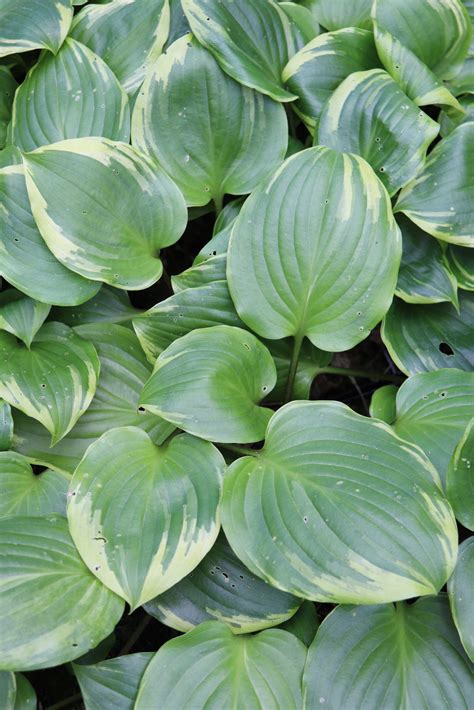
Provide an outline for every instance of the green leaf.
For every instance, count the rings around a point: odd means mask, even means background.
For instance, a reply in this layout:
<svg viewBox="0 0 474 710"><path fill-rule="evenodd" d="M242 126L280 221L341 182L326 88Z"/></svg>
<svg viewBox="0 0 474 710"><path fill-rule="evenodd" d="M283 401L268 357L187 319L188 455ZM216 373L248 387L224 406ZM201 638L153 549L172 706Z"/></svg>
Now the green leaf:
<svg viewBox="0 0 474 710"><path fill-rule="evenodd" d="M446 251L446 255L449 266L457 281L459 288L471 291L474 291L474 250L457 246L450 244Z"/></svg>
<svg viewBox="0 0 474 710"><path fill-rule="evenodd" d="M371 20L370 16L372 0L351 0L351 3L344 0L311 0L306 2L310 7L312 12L322 26L328 30L337 30L348 27L358 27L367 29L371 29Z"/></svg>
<svg viewBox="0 0 474 710"><path fill-rule="evenodd" d="M157 357L175 340L196 329L220 325L244 327L236 312L228 290L226 281L216 281L199 287L185 289L168 298L137 317L133 319L133 326L138 337L141 345L150 362L154 363Z"/></svg>
<svg viewBox="0 0 474 710"><path fill-rule="evenodd" d="M301 600L272 587L248 570L233 552L222 533L212 548L198 566L177 584L145 605L145 610L164 624L183 632L188 631L204 621L217 620L227 624L234 633L239 634L253 632L276 625L292 616L299 607Z"/></svg>
<svg viewBox="0 0 474 710"><path fill-rule="evenodd" d="M387 710L398 710L402 708L468 708L472 687L471 671L452 622L446 597L442 596L418 600L415 604L363 606L339 606L324 620L309 651L304 677L307 707L316 708L323 704L329 708L383 708Z"/></svg>
<svg viewBox="0 0 474 710"><path fill-rule="evenodd" d="M269 710L279 707L289 710L296 710L302 707L301 677L306 656L306 650L303 644L289 633L275 629L263 631L257 634L235 636L227 626L219 622L209 621L184 635L165 643L152 659L143 677L134 710L148 710L153 707L158 707L162 710L191 707L195 710L220 710L225 707L240 708L265 708Z"/></svg>
<svg viewBox="0 0 474 710"><path fill-rule="evenodd" d="M279 625L279 628L294 635L308 647L311 645L319 625L318 617L314 603L306 600L302 604L296 614L287 621Z"/></svg>
<svg viewBox="0 0 474 710"><path fill-rule="evenodd" d="M74 473L69 490L68 518L71 535L82 558L91 571L110 589L126 600L133 610L168 589L194 569L213 545L219 530L217 511L221 493L221 480L225 463L221 455L213 445L185 434L177 436L160 447L155 446L147 434L137 427L121 427L108 432L90 446Z"/></svg>
<svg viewBox="0 0 474 710"><path fill-rule="evenodd" d="M5 710L14 710L14 706L16 693L16 681L15 674L11 672L0 671L0 697L1 707Z"/></svg>
<svg viewBox="0 0 474 710"><path fill-rule="evenodd" d="M266 426L272 414L271 410L257 405L274 387L276 380L275 366L268 350L254 335L239 328L220 325L214 327L195 330L173 342L157 359L152 377L147 382L141 395L140 402L145 409L171 422L185 431L211 441L243 443L255 442L263 439Z"/></svg>
<svg viewBox="0 0 474 710"><path fill-rule="evenodd" d="M451 78L462 64L466 55L472 35L469 17L460 0L375 0L372 7L372 12L375 40L379 56L386 69L400 85L402 89L417 105L438 104L449 105L459 108L457 101L443 84L441 80Z"/></svg>
<svg viewBox="0 0 474 710"><path fill-rule="evenodd" d="M465 96L460 96L458 100L465 113L462 114L454 109L447 108L439 113L438 120L440 124L440 136L445 137L450 133L459 125L474 120L474 96L467 95ZM474 60L471 67L474 73Z"/></svg>
<svg viewBox="0 0 474 710"><path fill-rule="evenodd" d="M0 40L0 57L31 50L45 48L56 54L67 34L73 17L73 12L71 0L20 0L2 0L2 6L0 12L1 35Z"/></svg>
<svg viewBox="0 0 474 710"><path fill-rule="evenodd" d="M408 303L428 304L449 301L458 308L457 282L450 268L448 268L441 244L436 240L432 238L401 213L396 220L401 230L403 247L401 264L397 282L396 295Z"/></svg>
<svg viewBox="0 0 474 710"><path fill-rule="evenodd" d="M113 427L136 426L147 432L154 443L161 444L174 430L174 426L157 417L139 409L138 400L143 386L151 374L151 369L133 332L124 326L99 324L78 327L75 332L93 343L97 351L100 362L100 374L95 395L89 407L66 437L51 448L45 430L33 420L19 413L15 414L15 449L37 462L69 473L73 472L90 444Z"/></svg>
<svg viewBox="0 0 474 710"><path fill-rule="evenodd" d="M131 322L132 318L139 315L140 311L135 308L131 305L129 297L127 293L105 285L100 288L96 295L86 302L74 308L65 308L57 307L52 309L51 318L59 321L71 326L71 327L95 323L106 323L127 324Z"/></svg>
<svg viewBox="0 0 474 710"><path fill-rule="evenodd" d="M454 451L447 470L446 485L447 496L457 518L462 525L470 530L474 530L474 509L472 503L474 499L474 471L470 471L472 466L474 470L474 419L472 418Z"/></svg>
<svg viewBox="0 0 474 710"><path fill-rule="evenodd" d="M100 288L100 284L82 277L66 268L55 258L46 245L37 227L32 215L25 181L23 165L13 165L0 170L0 198L2 202L0 213L0 274L11 284L31 297L43 302L67 306L77 305L93 297Z"/></svg>
<svg viewBox="0 0 474 710"><path fill-rule="evenodd" d="M76 335L69 327L59 323L50 322L44 325L37 334L29 350L13 336L0 330L0 395L11 405L41 423L51 433L51 447L66 435L89 406L95 393L100 365L94 346Z"/></svg>
<svg viewBox="0 0 474 710"><path fill-rule="evenodd" d="M281 77L281 72L296 49L292 35L290 22L284 11L272 0L245 0L229 3L217 3L212 0L182 0L182 5L194 35L215 57L225 72L238 82L269 96L276 101L286 102L295 100L296 96L284 89Z"/></svg>
<svg viewBox="0 0 474 710"><path fill-rule="evenodd" d="M186 289L193 289L213 283L217 281L222 281L226 279L227 258L227 254L224 252L200 262L190 267L181 273L176 275L172 276L171 281L175 294Z"/></svg>
<svg viewBox="0 0 474 710"><path fill-rule="evenodd" d="M0 399L0 452L9 450L12 446L14 426L10 405L2 399Z"/></svg>
<svg viewBox="0 0 474 710"><path fill-rule="evenodd" d="M460 299L460 309L458 313L452 304L443 303L430 305L408 304L396 298L383 321L381 333L383 341L397 366L408 375L445 368L456 368L460 370L472 371L474 364L474 351L472 346L474 337L474 294L462 292Z"/></svg>
<svg viewBox="0 0 474 710"><path fill-rule="evenodd" d="M399 436L421 447L444 480L452 454L472 416L472 404L474 396L474 374L454 369L442 369L434 372L417 374L409 378L400 388L397 394L397 418L394 424L394 429Z"/></svg>
<svg viewBox="0 0 474 710"><path fill-rule="evenodd" d="M388 424L392 424L396 418L396 395L398 388L394 385L389 384L378 388L372 395L370 405L370 416L380 420Z"/></svg>
<svg viewBox="0 0 474 710"><path fill-rule="evenodd" d="M235 553L249 569L274 586L304 598L329 602L370 604L436 593L443 585L454 567L457 548L457 533L453 514L441 491L438 475L421 451L395 436L389 425L357 414L339 402L293 402L282 407L269 422L264 448L255 456L248 456L234 462L226 474L221 514L224 531Z"/></svg>
<svg viewBox="0 0 474 710"><path fill-rule="evenodd" d="M165 52L171 44L184 35L190 33L190 27L182 7L181 0L168 0L170 13L170 21L168 37L164 47Z"/></svg>
<svg viewBox="0 0 474 710"><path fill-rule="evenodd" d="M470 660L474 662L474 635L472 625L474 610L474 600L472 594L474 586L474 537L470 537L460 545L457 563L453 574L448 582L448 593L452 616L459 634L460 639Z"/></svg>
<svg viewBox="0 0 474 710"><path fill-rule="evenodd" d="M2 148L6 145L7 129L11 118L12 106L15 93L18 85L10 70L6 67L0 65L0 148Z"/></svg>
<svg viewBox="0 0 474 710"><path fill-rule="evenodd" d="M55 513L65 516L66 512L66 495L71 477L57 471L47 470L35 475L27 459L22 455L12 452L0 452L0 485L2 492L0 500L0 517L6 517L16 515L34 517Z"/></svg>
<svg viewBox="0 0 474 710"><path fill-rule="evenodd" d="M289 19L297 46L304 46L320 33L320 29L319 25L311 11L307 8L294 2L288 2L278 2L279 6L285 13Z"/></svg>
<svg viewBox="0 0 474 710"><path fill-rule="evenodd" d="M133 116L132 135L134 145L153 156L181 189L188 205L205 205L212 199L219 211L224 193L245 194L250 192L283 161L287 147L287 121L283 107L266 97L239 84L225 74L213 56L189 34L178 40L158 59L147 75L136 102Z"/></svg>
<svg viewBox="0 0 474 710"><path fill-rule="evenodd" d="M155 61L160 54L168 36L170 17L168 0L116 0L102 5L90 4L79 12L72 25L71 36L88 47L102 58L112 70L128 94L132 94L142 84L147 66Z"/></svg>
<svg viewBox="0 0 474 710"><path fill-rule="evenodd" d="M12 123L12 141L24 152L65 139L87 136L103 136L107 138L128 142L130 134L130 120L127 96L113 73L101 58L73 39L67 38L56 56L46 52L33 67L15 95Z"/></svg>
<svg viewBox="0 0 474 710"><path fill-rule="evenodd" d="M350 27L336 32L324 33L310 42L291 59L283 71L282 78L289 90L298 96L298 100L292 105L310 130L313 133L324 104L344 79L354 72L370 69L381 66L376 51L372 33L365 30Z"/></svg>
<svg viewBox="0 0 474 710"><path fill-rule="evenodd" d="M155 163L128 145L101 138L80 138L65 141L41 148L24 156L27 187L33 214L43 238L58 260L73 271L93 280L102 281L125 290L143 289L157 281L163 272L158 250L176 242L185 229L187 216L184 200L178 188Z"/></svg>
<svg viewBox="0 0 474 710"><path fill-rule="evenodd" d="M143 652L118 657L103 661L94 665L85 665L73 664L74 672L80 687L83 699L87 710L102 710L113 707L117 710L133 710L136 697L142 676L154 653L147 653Z"/></svg>
<svg viewBox="0 0 474 710"><path fill-rule="evenodd" d="M471 158L474 150L474 121L459 126L440 142L436 146L430 154L421 173L401 191L394 211L404 213L424 231L442 240L462 246L474 246L474 201L472 197L474 181L474 162Z"/></svg>
<svg viewBox="0 0 474 710"><path fill-rule="evenodd" d="M334 354L318 349L306 340L302 343L295 375L291 399L309 399L311 386L319 370L329 364ZM275 363L277 374L277 382L268 399L274 402L282 402L286 394L286 388L289 376L290 367L293 351L293 344L290 338L281 340L267 341L263 342L269 350Z"/></svg>
<svg viewBox="0 0 474 710"><path fill-rule="evenodd" d="M340 153L324 147L315 147L300 152L286 160L272 178L254 191L244 204L233 229L229 247L227 274L230 292L240 318L253 330L264 338L277 339L292 335L299 340L306 335L318 348L335 352L351 348L364 339L387 311L394 291L401 251L400 233L392 214L388 194L368 164L360 157Z"/></svg>
<svg viewBox="0 0 474 710"><path fill-rule="evenodd" d="M35 690L27 678L23 675L19 673L15 673L16 685L16 692L14 710L35 710L37 707L37 699Z"/></svg>
<svg viewBox="0 0 474 710"><path fill-rule="evenodd" d="M426 150L439 133L439 125L416 106L400 89L397 83L381 68L353 73L344 80L330 97L323 108L318 125L316 144L321 144L337 150L362 156L379 176L391 196L415 177L423 166L426 158Z"/></svg>
<svg viewBox="0 0 474 710"><path fill-rule="evenodd" d="M100 583L88 570L80 558L69 534L66 519L60 516L53 515L44 517L13 517L0 519L0 555L3 577L0 583L0 665L1 669L32 670L59 665L82 655L111 632L122 615L124 607L123 601Z"/></svg>
<svg viewBox="0 0 474 710"><path fill-rule="evenodd" d="M0 330L4 330L14 335L25 343L25 345L29 348L34 337L45 321L50 311L50 306L40 302L32 300L20 292L13 289L9 289L0 294Z"/></svg>

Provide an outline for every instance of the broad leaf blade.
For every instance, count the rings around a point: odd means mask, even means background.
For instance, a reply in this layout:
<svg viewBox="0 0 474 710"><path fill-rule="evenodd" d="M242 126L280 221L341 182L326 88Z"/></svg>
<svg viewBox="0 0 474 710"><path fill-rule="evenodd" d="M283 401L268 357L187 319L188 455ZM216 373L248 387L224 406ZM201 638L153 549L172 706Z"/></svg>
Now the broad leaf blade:
<svg viewBox="0 0 474 710"><path fill-rule="evenodd" d="M1 17L0 57L30 50L45 48L54 53L58 51L68 32L73 16L73 10L71 0L24 0L20 3L16 0L2 0Z"/></svg>
<svg viewBox="0 0 474 710"><path fill-rule="evenodd" d="M55 471L47 470L35 475L27 459L21 455L13 452L0 452L0 485L2 492L0 503L0 517L7 517L15 515L35 517L56 513L66 516L66 495L70 480L69 476Z"/></svg>
<svg viewBox="0 0 474 710"><path fill-rule="evenodd" d="M4 330L14 335L25 343L25 345L29 348L34 337L45 321L50 311L50 306L40 302L29 298L20 292L13 289L9 289L0 294L0 330Z"/></svg>
<svg viewBox="0 0 474 710"><path fill-rule="evenodd" d="M474 508L472 504L474 497L474 478L473 474L474 460L474 418L468 425L454 451L447 471L446 484L447 496L453 508L456 517L462 525L470 530L474 530Z"/></svg>
<svg viewBox="0 0 474 710"><path fill-rule="evenodd" d="M153 655L152 653L136 653L106 660L94 665L73 664L74 673L80 686L83 699L87 710L102 710L113 707L117 710L133 710L138 690L143 674Z"/></svg>

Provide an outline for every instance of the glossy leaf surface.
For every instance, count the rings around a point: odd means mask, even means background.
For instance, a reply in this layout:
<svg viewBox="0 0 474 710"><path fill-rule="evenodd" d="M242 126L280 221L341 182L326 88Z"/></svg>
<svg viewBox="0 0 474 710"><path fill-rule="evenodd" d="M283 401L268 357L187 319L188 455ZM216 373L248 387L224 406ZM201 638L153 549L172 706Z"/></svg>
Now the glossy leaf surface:
<svg viewBox="0 0 474 710"><path fill-rule="evenodd" d="M59 49L67 34L72 20L73 12L71 0L43 0L39 3L35 0L3 0L0 15L1 34L0 39L0 57L16 53L45 48L55 54Z"/></svg>

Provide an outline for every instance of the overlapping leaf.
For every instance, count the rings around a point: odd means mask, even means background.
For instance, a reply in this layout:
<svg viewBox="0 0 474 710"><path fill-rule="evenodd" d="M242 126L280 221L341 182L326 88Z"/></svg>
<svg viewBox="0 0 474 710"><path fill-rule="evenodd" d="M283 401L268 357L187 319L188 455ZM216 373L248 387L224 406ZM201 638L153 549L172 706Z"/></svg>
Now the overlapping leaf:
<svg viewBox="0 0 474 710"><path fill-rule="evenodd" d="M311 10L322 26L328 30L336 30L348 27L359 27L371 29L371 24L370 13L372 4L371 0L353 0L349 4L343 0L307 0L307 3Z"/></svg>
<svg viewBox="0 0 474 710"><path fill-rule="evenodd" d="M20 292L13 289L9 289L0 294L0 329L8 332L14 335L25 343L25 345L29 348L34 337L46 319L50 310L50 306L40 302L31 299Z"/></svg>
<svg viewBox="0 0 474 710"><path fill-rule="evenodd" d="M453 453L447 472L446 483L447 495L456 516L463 526L474 531L474 508L473 504L474 494L474 421L473 418L467 426Z"/></svg>
<svg viewBox="0 0 474 710"><path fill-rule="evenodd" d="M74 664L73 666L87 710L103 710L107 707L113 707L117 710L133 710L134 704L142 676L153 654L142 652L110 659L91 665Z"/></svg>
<svg viewBox="0 0 474 710"><path fill-rule="evenodd" d="M471 661L474 662L474 633L472 627L472 621L474 610L474 601L472 595L472 591L474 584L474 537L470 537L460 545L458 559L454 572L448 583L448 593L452 616L465 650Z"/></svg>
<svg viewBox="0 0 474 710"><path fill-rule="evenodd" d="M10 122L14 96L18 85L9 68L4 66L0 66L0 149L4 147L6 142L8 125Z"/></svg>
<svg viewBox="0 0 474 710"><path fill-rule="evenodd" d="M0 500L0 517L8 517L14 515L34 517L55 513L65 515L66 507L66 496L69 483L69 476L55 471L47 470L35 475L27 459L18 453L5 451L0 453L0 485L2 492Z"/></svg>
<svg viewBox="0 0 474 710"><path fill-rule="evenodd" d="M73 16L72 0L43 0L39 3L35 0L3 0L0 15L1 34L0 39L0 57L26 51L44 48L54 53L58 51L68 32Z"/></svg>

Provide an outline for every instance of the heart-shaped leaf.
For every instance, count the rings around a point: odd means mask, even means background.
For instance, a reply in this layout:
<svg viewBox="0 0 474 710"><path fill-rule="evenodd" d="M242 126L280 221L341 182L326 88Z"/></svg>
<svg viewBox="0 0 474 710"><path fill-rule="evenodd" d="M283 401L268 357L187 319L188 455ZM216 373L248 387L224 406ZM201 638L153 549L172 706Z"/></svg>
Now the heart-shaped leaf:
<svg viewBox="0 0 474 710"><path fill-rule="evenodd" d="M231 465L225 479L222 507L222 524L228 540L237 555L248 568L274 586L302 597L321 601L347 603L362 602L369 604L435 593L442 587L454 567L457 549L457 532L451 508L443 496L437 474L421 451L398 438L387 424L356 414L343 404L335 402L293 402L280 409L269 422L264 448L258 454L240 459Z"/></svg>
<svg viewBox="0 0 474 710"><path fill-rule="evenodd" d="M4 330L14 335L25 343L28 348L29 348L34 337L45 321L50 311L50 306L40 302L32 300L20 292L13 289L9 289L0 294L0 330Z"/></svg>
<svg viewBox="0 0 474 710"><path fill-rule="evenodd" d="M359 27L371 29L371 20L370 16L372 0L353 0L349 3L344 0L307 0L307 3L320 24L328 30L336 30L349 27Z"/></svg>
<svg viewBox="0 0 474 710"><path fill-rule="evenodd" d="M397 284L396 294L408 303L434 303L449 301L456 307L458 306L457 281L453 274L453 270L447 267L442 247L438 241L430 237L406 217L401 214L396 218L402 233L403 252Z"/></svg>
<svg viewBox="0 0 474 710"><path fill-rule="evenodd" d="M71 36L88 47L102 58L112 70L127 92L131 94L140 86L143 81L147 65L155 60L160 54L168 36L170 17L168 0L115 0L111 3L90 4L77 15L72 25Z"/></svg>
<svg viewBox="0 0 474 710"><path fill-rule="evenodd" d="M474 121L461 125L436 145L430 154L420 175L401 191L394 211L402 212L427 233L440 239L461 246L474 246L474 162L472 158L474 151ZM456 171L451 167L456 165Z"/></svg>
<svg viewBox="0 0 474 710"><path fill-rule="evenodd" d="M57 515L41 517L9 517L0 520L0 556L2 571L0 585L0 669L32 670L59 665L78 657L95 646L112 631L122 615L124 607L123 601L104 586L92 575L82 561L72 541L65 518Z"/></svg>
<svg viewBox="0 0 474 710"><path fill-rule="evenodd" d="M67 513L71 534L81 556L91 571L110 589L126 600L133 609L165 591L193 570L213 545L219 530L217 508L220 498L224 459L213 445L185 434L175 437L160 447L155 446L147 434L136 426L110 430L90 446L74 473L70 487Z"/></svg>
<svg viewBox="0 0 474 710"><path fill-rule="evenodd" d="M0 486L2 493L0 500L0 517L6 517L15 515L35 517L53 513L66 514L66 495L70 480L68 475L55 471L47 470L35 475L26 457L19 454L5 451L0 453Z"/></svg>
<svg viewBox="0 0 474 710"><path fill-rule="evenodd" d="M444 368L456 368L460 370L472 371L474 364L474 352L472 347L474 336L474 293L462 293L459 302L459 312L450 304L444 303L429 305L408 304L396 298L383 321L382 338L393 360L402 371L409 375Z"/></svg>
<svg viewBox="0 0 474 710"><path fill-rule="evenodd" d="M462 525L470 530L474 530L474 508L472 504L474 497L474 478L473 474L474 464L474 420L472 418L455 449L448 468L446 479L446 486L447 496L453 508L456 517Z"/></svg>
<svg viewBox="0 0 474 710"><path fill-rule="evenodd" d="M296 49L289 19L277 3L272 0L241 0L237 2L216 3L212 0L182 0L182 5L192 31L198 40L214 55L224 71L241 84L260 91L277 101L286 102L294 100L296 96L284 89L281 78L281 72Z"/></svg>
<svg viewBox="0 0 474 710"><path fill-rule="evenodd" d="M0 452L9 450L12 446L14 425L10 405L2 399L0 399Z"/></svg>
<svg viewBox="0 0 474 710"><path fill-rule="evenodd" d="M197 567L180 582L163 594L145 604L145 610L163 623L180 631L188 631L204 621L215 620L226 623L235 634L255 632L278 624L294 614L301 602L298 598L275 589L248 570L233 552L222 533L210 551Z"/></svg>
<svg viewBox="0 0 474 710"><path fill-rule="evenodd" d="M257 404L274 388L276 380L275 365L268 350L254 335L239 328L221 325L213 327L195 330L173 342L157 359L153 374L145 386L139 401L145 409L166 419L185 431L211 441L245 443L262 440L272 411Z"/></svg>
<svg viewBox="0 0 474 710"><path fill-rule="evenodd" d="M472 416L472 403L474 399L474 373L451 369L442 369L434 372L422 373L410 377L399 389L397 396L397 416L394 427L398 435L422 448L444 481L452 454Z"/></svg>
<svg viewBox="0 0 474 710"><path fill-rule="evenodd" d="M66 437L51 448L43 426L18 412L15 416L15 449L37 462L72 474L89 445L113 427L136 426L147 432L155 444L160 444L173 432L174 426L157 417L139 409L138 400L143 386L151 374L151 367L147 362L137 339L131 330L118 325L93 324L78 327L75 332L94 344L100 360L100 374L95 395L87 410Z"/></svg>
<svg viewBox="0 0 474 710"><path fill-rule="evenodd" d="M212 621L203 624L186 634L164 644L152 659L143 677L134 710L149 710L153 707L158 707L162 710L191 707L195 710L217 710L225 707L240 708L282 708L294 710L303 706L301 678L306 656L306 649L298 639L287 632L279 630L266 630L254 635L235 636L225 624Z"/></svg>
<svg viewBox="0 0 474 710"><path fill-rule="evenodd" d="M130 134L130 120L127 96L113 73L101 58L73 39L67 38L56 56L44 52L39 62L35 64L16 94L13 108L12 129L12 142L23 151L30 151L40 146L57 142L69 138L78 138L84 136L103 136L107 138L128 142ZM56 100L51 101L52 94Z"/></svg>
<svg viewBox="0 0 474 710"><path fill-rule="evenodd" d="M422 599L411 605L405 603L370 606L339 606L322 623L309 650L304 679L307 707L316 708L323 704L329 708L371 708L382 707L386 710L398 710L402 708L468 708L472 687L471 671L452 622L446 597L442 596Z"/></svg>
<svg viewBox="0 0 474 710"><path fill-rule="evenodd" d="M53 255L46 245L37 227L32 215L25 181L23 165L13 165L0 169L0 198L2 202L0 213L0 274L11 284L33 298L46 303L68 306L76 305L93 297L100 288L100 284L82 277L62 265Z"/></svg>
<svg viewBox="0 0 474 710"><path fill-rule="evenodd" d="M17 82L10 70L4 66L0 66L0 148L4 147L6 143L8 125L11 119L12 108L15 92L18 86Z"/></svg>
<svg viewBox="0 0 474 710"><path fill-rule="evenodd" d="M298 96L298 100L292 106L302 118L309 130L313 132L325 103L342 81L352 73L379 67L380 63L375 47L372 33L358 28L348 27L335 32L324 33L310 42L292 58L284 69L282 77L287 87Z"/></svg>
<svg viewBox="0 0 474 710"><path fill-rule="evenodd" d="M95 393L100 367L99 360L94 346L76 335L73 330L63 324L51 322L44 325L37 334L29 349L8 333L0 331L0 395L14 407L40 422L51 433L51 447L66 435L89 406Z"/></svg>
<svg viewBox="0 0 474 710"><path fill-rule="evenodd" d="M460 545L457 563L453 574L448 582L448 593L452 616L465 650L471 661L474 662L474 635L472 627L472 622L474 611L474 601L472 593L474 586L474 537L470 537Z"/></svg>
<svg viewBox="0 0 474 710"><path fill-rule="evenodd" d="M73 16L73 10L71 0L40 0L24 0L20 3L16 0L2 0L1 17L0 57L26 51L45 48L54 53L58 51L68 32Z"/></svg>
<svg viewBox="0 0 474 710"><path fill-rule="evenodd" d="M339 153L324 147L315 147L300 152L286 160L270 180L258 187L246 201L235 223L229 246L227 273L230 292L240 318L253 330L264 338L275 339L293 335L298 342L306 335L318 348L335 352L351 348L366 337L388 309L393 296L401 251L400 233L393 217L387 192L368 164L361 157Z"/></svg>
<svg viewBox="0 0 474 710"><path fill-rule="evenodd" d="M175 184L155 163L128 145L99 138L80 138L64 141L38 149L24 157L27 187L33 214L43 238L57 259L70 269L92 280L102 281L126 290L144 289L160 278L162 271L159 250L176 242L184 231L187 217L184 199Z"/></svg>
<svg viewBox="0 0 474 710"><path fill-rule="evenodd" d="M352 73L337 88L325 104L318 123L316 144L321 144L337 150L362 156L379 175L390 195L394 194L417 174L424 165L427 148L439 133L439 125L423 112L401 91L397 83L381 68Z"/></svg>
<svg viewBox="0 0 474 710"><path fill-rule="evenodd" d="M141 89L136 102L133 117L132 137L134 145L152 155L168 173L182 191L188 205L206 205L212 198L219 212L224 193L245 194L250 192L282 162L286 154L288 136L286 116L283 107L264 96L239 84L225 74L213 56L190 35L186 35L175 42L152 66Z"/></svg>
<svg viewBox="0 0 474 710"><path fill-rule="evenodd" d="M143 674L151 659L154 654L142 652L106 660L93 665L73 664L74 673L79 684L84 702L87 710L102 710L113 707L117 710L133 710L134 704Z"/></svg>

